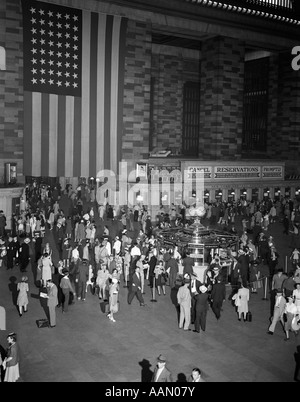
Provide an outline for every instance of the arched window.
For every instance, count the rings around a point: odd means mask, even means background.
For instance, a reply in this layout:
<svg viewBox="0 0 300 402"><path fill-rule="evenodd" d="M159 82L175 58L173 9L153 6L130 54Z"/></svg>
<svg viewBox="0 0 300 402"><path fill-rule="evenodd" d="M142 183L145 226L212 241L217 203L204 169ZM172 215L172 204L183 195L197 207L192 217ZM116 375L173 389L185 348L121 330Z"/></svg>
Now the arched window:
<svg viewBox="0 0 300 402"><path fill-rule="evenodd" d="M0 46L0 70L6 70L6 53L5 48Z"/></svg>

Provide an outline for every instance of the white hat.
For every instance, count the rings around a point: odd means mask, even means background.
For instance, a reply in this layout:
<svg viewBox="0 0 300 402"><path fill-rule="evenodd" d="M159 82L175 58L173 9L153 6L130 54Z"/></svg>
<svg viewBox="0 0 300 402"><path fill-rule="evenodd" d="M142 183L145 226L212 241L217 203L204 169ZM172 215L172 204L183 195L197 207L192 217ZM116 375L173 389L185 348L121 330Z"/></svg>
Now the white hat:
<svg viewBox="0 0 300 402"><path fill-rule="evenodd" d="M203 285L199 287L199 290L203 293L205 293L207 291L207 287Z"/></svg>
<svg viewBox="0 0 300 402"><path fill-rule="evenodd" d="M114 284L118 283L118 280L116 278L112 278L112 283Z"/></svg>
<svg viewBox="0 0 300 402"><path fill-rule="evenodd" d="M24 239L24 243L28 244L30 241L30 237L29 239L28 237Z"/></svg>

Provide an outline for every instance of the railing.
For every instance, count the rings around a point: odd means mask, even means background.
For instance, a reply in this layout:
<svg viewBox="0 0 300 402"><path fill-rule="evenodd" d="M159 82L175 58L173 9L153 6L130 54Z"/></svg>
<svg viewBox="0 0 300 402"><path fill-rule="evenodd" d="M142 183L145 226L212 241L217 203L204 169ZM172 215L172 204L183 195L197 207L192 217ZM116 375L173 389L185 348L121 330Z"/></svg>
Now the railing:
<svg viewBox="0 0 300 402"><path fill-rule="evenodd" d="M238 12L245 14L250 14L259 15L267 18L271 18L275 15L276 16L284 17L288 19L300 19L300 0L186 0L186 1L197 4L212 7L218 9L223 9Z"/></svg>

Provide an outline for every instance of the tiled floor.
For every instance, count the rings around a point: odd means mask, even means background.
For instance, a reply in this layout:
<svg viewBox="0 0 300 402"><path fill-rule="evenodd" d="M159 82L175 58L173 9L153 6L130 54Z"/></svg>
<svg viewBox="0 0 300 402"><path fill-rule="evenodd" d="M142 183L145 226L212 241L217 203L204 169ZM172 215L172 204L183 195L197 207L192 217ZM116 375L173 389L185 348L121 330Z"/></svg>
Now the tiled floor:
<svg viewBox="0 0 300 402"><path fill-rule="evenodd" d="M262 290L256 295L251 295L250 308L253 314L253 322L238 322L234 309L228 300L224 303L221 319L217 321L211 310L208 312L206 332L199 334L178 329L176 310L171 301L169 287L166 296L157 296L157 302L151 302L150 288L146 286L145 302L147 307L140 307L136 298L130 306L126 302L127 289L121 286L120 297L120 310L116 315L116 324L109 321L101 311L99 300L89 293L85 302L77 300L66 315L57 310L57 327L52 329L44 328L38 330L35 320L44 317L44 312L37 297L38 289L33 285L33 273L28 271L30 290L29 312L20 318L12 300L11 283L21 277L20 270L16 267L11 271L0 268L0 304L6 307L7 315L7 331L0 331L0 344L6 348L6 335L13 330L17 333L21 354L20 369L22 382L134 382L147 381L156 364L156 358L161 352L167 356L169 368L172 372L174 381L182 381L189 376L194 365L200 367L207 382L293 382L295 366L294 354L300 341L292 334L290 342L284 342L284 333L279 323L273 337L266 334L269 322L269 301L262 300ZM289 255L288 238L282 238L281 224L277 223L270 228L269 233L274 235L280 254L281 265L285 262L285 253Z"/></svg>

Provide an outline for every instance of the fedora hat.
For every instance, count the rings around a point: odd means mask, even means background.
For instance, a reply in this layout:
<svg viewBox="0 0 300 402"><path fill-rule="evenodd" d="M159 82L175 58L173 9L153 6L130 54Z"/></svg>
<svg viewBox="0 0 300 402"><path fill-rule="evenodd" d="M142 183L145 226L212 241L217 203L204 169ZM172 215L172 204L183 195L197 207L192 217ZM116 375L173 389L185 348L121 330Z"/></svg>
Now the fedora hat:
<svg viewBox="0 0 300 402"><path fill-rule="evenodd" d="M160 354L157 359L158 362L163 362L164 364L167 360L165 356L161 354Z"/></svg>

